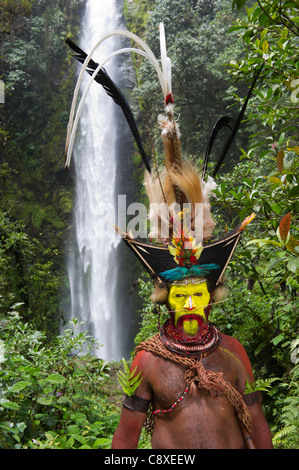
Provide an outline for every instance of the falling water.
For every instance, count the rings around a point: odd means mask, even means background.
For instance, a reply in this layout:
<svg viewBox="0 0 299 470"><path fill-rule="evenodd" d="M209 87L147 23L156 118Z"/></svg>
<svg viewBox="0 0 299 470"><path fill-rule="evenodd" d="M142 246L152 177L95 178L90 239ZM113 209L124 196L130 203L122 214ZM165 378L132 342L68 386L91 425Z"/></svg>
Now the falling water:
<svg viewBox="0 0 299 470"><path fill-rule="evenodd" d="M121 325L117 317L121 312L117 301L119 295L118 265L120 240L116 238L111 224L111 231L106 227L107 233L103 235L103 226L106 220L105 207L109 212L113 223L113 210L117 196L116 185L117 152L120 147L118 117L116 106L99 85L94 82L90 89L81 118L74 154L76 178L76 202L74 218L75 242L70 258L68 271L70 284L71 306L71 316L84 322L84 329L98 340L101 345L98 355L107 360L119 360L124 354L119 332ZM118 7L117 0L87 0L86 9L79 46L88 53L102 35L120 27L121 16ZM108 38L96 52L92 58L99 63L116 48L116 39ZM116 62L110 61L105 67L110 75L118 75L114 69ZM88 75L86 74L83 90L88 82Z"/></svg>

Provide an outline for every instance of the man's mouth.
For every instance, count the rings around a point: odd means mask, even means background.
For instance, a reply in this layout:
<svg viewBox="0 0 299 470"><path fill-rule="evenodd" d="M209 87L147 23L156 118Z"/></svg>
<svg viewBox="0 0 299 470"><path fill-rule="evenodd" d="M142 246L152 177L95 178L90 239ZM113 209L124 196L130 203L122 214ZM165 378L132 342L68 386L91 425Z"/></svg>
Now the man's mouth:
<svg viewBox="0 0 299 470"><path fill-rule="evenodd" d="M177 327L178 327L182 326L184 321L190 321L195 320L198 322L199 328L204 323L204 319L201 315L197 314L184 314L186 315L181 315L177 320Z"/></svg>

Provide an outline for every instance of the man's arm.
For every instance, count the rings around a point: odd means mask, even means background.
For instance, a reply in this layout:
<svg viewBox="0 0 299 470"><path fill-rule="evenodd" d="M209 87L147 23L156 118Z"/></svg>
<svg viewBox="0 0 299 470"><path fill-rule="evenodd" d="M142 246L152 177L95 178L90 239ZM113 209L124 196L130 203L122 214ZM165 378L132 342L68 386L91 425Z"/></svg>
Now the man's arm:
<svg viewBox="0 0 299 470"><path fill-rule="evenodd" d="M255 404L248 406L248 408L252 418L253 430L251 436L254 442L256 449L273 449L273 447L270 429L267 421L265 417L263 412L261 403L255 403Z"/></svg>
<svg viewBox="0 0 299 470"><path fill-rule="evenodd" d="M250 437L251 437L254 443L256 449L273 449L272 439L269 425L264 415L262 407L262 397L261 392L253 392L253 393L245 395L244 398L251 416L253 429ZM241 354L242 360L244 366L243 373L241 374L243 385L243 393L247 381L251 384L255 381L252 372L251 365L248 357L244 349Z"/></svg>
<svg viewBox="0 0 299 470"><path fill-rule="evenodd" d="M112 442L112 449L137 449L140 434L147 415L146 409L152 398L152 394L151 389L148 383L148 378L151 368L151 353L140 351L132 363L131 370L132 371L136 368L135 376L136 375L141 372L142 381L132 397L126 397L122 411L119 424L115 432Z"/></svg>
<svg viewBox="0 0 299 470"><path fill-rule="evenodd" d="M135 449L137 448L140 435L142 427L146 418L146 413L142 413L137 411L133 411L123 407L120 420L118 427L115 432L112 443L112 449Z"/></svg>
<svg viewBox="0 0 299 470"><path fill-rule="evenodd" d="M252 418L253 430L250 437L251 437L257 449L273 449L271 434L269 425L264 415L262 407L262 400L260 391L248 395L244 395L245 401L248 407L248 409ZM238 359L241 366L239 367L238 388L241 394L243 395L247 380L251 385L254 381L254 378L251 366L250 361L244 348L240 342L233 338L228 338L230 349Z"/></svg>

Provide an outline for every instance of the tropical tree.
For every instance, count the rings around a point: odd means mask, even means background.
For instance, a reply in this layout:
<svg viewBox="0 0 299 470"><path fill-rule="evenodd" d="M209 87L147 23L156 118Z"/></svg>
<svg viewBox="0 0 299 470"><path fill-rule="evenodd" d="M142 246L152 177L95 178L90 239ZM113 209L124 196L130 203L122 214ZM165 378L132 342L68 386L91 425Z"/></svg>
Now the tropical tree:
<svg viewBox="0 0 299 470"><path fill-rule="evenodd" d="M295 350L298 345L298 283L299 261L298 206L298 130L296 123L298 116L297 81L299 64L297 59L298 41L298 22L295 2L260 2L246 9L246 17L237 20L230 30L238 33L244 44L244 51L240 59L231 59L229 72L235 80L249 80L264 63L263 71L248 109L246 123L253 130L246 150L241 149L240 162L229 174L222 174L216 194L217 198L216 205L229 225L233 225L251 212L255 212L256 218L228 270L228 278L233 287L231 300L216 309L215 316L225 330L235 335L247 346L258 377L268 378L278 375L282 381L273 388L271 394L266 397L266 409L274 430L278 431L275 441L280 447L298 446L298 416L295 411L298 401L298 368ZM240 9L246 2L232 2ZM243 98L235 97L240 103Z"/></svg>

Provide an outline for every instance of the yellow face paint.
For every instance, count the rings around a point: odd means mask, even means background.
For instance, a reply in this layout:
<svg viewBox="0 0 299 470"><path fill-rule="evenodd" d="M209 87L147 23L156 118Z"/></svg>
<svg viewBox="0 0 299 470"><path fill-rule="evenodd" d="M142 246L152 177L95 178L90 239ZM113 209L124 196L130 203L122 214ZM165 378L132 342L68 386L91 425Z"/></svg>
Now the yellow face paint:
<svg viewBox="0 0 299 470"><path fill-rule="evenodd" d="M207 283L205 281L194 284L180 285L175 285L171 286L168 297L168 302L171 310L175 312L174 317L175 326L179 329L182 324L185 333L189 336L193 336L197 334L201 324L206 322L204 310L208 305L210 300L210 295L207 287Z"/></svg>

